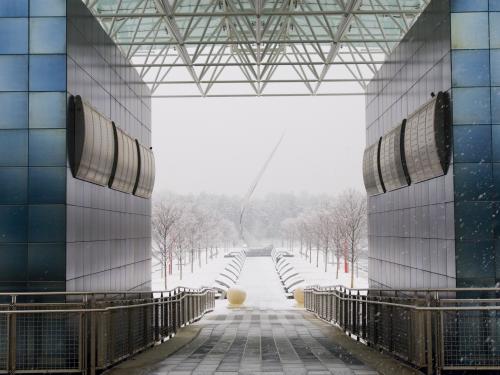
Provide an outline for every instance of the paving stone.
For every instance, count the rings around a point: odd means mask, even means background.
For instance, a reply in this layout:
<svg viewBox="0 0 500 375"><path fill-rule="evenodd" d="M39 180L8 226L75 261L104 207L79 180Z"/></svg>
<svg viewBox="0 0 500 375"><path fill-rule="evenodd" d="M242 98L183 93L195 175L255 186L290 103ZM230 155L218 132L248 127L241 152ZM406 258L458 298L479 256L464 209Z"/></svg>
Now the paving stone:
<svg viewBox="0 0 500 375"><path fill-rule="evenodd" d="M318 326L305 319L302 312L298 310L276 310L246 309L213 316L199 324L204 325L197 338L177 352L159 363L155 370L146 375L218 375L324 375L328 374L341 375L373 375L378 374L365 365L335 342Z"/></svg>

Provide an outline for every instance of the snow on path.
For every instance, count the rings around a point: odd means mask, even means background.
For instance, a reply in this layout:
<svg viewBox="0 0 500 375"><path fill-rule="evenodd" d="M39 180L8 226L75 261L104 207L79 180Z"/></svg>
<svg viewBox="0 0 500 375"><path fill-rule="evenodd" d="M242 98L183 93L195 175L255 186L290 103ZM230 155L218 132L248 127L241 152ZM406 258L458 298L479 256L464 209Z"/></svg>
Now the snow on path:
<svg viewBox="0 0 500 375"><path fill-rule="evenodd" d="M241 288L247 292L247 299L244 306L260 309L284 309L292 307L295 302L286 298L283 287L280 281L276 271L271 257L247 257L239 280L237 286Z"/></svg>

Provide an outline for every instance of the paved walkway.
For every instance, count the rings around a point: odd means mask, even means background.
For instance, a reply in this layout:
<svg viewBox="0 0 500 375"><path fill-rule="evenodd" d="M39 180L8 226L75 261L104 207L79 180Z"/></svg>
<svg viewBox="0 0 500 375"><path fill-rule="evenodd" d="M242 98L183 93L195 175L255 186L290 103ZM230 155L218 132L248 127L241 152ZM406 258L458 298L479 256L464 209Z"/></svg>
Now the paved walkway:
<svg viewBox="0 0 500 375"><path fill-rule="evenodd" d="M200 333L192 342L156 365L153 371L148 372L149 375L222 374L281 374L300 375L304 374L369 375L377 374L331 339L328 334L333 328L319 321L301 309L294 308L293 301L286 299L280 282L270 258L247 258L240 280L240 286L249 293L244 307L237 309L227 309L225 301L221 301L214 313L210 314L197 324L200 325Z"/></svg>
<svg viewBox="0 0 500 375"><path fill-rule="evenodd" d="M300 375L304 374L369 375L377 374L327 336L322 325L305 318L304 312L289 310L262 311L252 309L207 317L198 336L189 344L157 365L155 370L149 372L150 375L225 374L281 374Z"/></svg>

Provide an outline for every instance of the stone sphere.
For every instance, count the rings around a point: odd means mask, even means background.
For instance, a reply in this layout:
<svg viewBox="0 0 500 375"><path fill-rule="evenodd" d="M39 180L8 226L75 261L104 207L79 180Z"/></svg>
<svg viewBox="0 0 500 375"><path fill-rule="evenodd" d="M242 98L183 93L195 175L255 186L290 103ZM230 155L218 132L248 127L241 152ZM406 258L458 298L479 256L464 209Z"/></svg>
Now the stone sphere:
<svg viewBox="0 0 500 375"><path fill-rule="evenodd" d="M236 305L234 306L242 305L246 299L246 295L247 295L245 291L237 287L233 287L227 290L227 298L230 305Z"/></svg>
<svg viewBox="0 0 500 375"><path fill-rule="evenodd" d="M304 303L304 292L303 288L299 287L293 291L293 294L294 298L298 305L303 305Z"/></svg>

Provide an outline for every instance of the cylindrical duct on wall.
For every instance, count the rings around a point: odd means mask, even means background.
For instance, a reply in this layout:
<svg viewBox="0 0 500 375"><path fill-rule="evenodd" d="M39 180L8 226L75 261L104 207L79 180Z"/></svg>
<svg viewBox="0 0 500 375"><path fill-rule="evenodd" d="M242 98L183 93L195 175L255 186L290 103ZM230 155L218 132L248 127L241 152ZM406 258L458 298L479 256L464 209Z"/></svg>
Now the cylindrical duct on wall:
<svg viewBox="0 0 500 375"><path fill-rule="evenodd" d="M101 114L87 103L85 103L79 95L72 98L74 106L74 148L72 164L74 177L86 181L103 186L107 186L109 182L113 166L115 150L115 145L112 122Z"/></svg>
<svg viewBox="0 0 500 375"><path fill-rule="evenodd" d="M446 93L441 92L435 97L408 117L404 139L405 156L408 172L412 182L415 183L437 177L445 174L448 166L450 149L448 135L448 103Z"/></svg>
<svg viewBox="0 0 500 375"><path fill-rule="evenodd" d="M154 155L152 151L148 149L143 146L136 140L136 145L139 158L139 171L133 194L145 198L150 198L153 190L155 178L155 164Z"/></svg>
<svg viewBox="0 0 500 375"><path fill-rule="evenodd" d="M386 191L391 191L410 185L410 180L406 170L406 165L404 150L404 137L406 120L402 120L404 121L394 129L382 137L380 153L380 166L383 183Z"/></svg>
<svg viewBox="0 0 500 375"><path fill-rule="evenodd" d="M379 160L380 156L381 137L378 142L366 148L364 153L363 162L363 177L365 186L367 193L371 196L381 194L385 192L385 189L383 181L381 177Z"/></svg>
<svg viewBox="0 0 500 375"><path fill-rule="evenodd" d="M132 193L135 186L139 167L137 147L134 140L113 123L114 136L115 142L115 158L113 166L113 170L109 184L109 187L115 190L127 193Z"/></svg>

